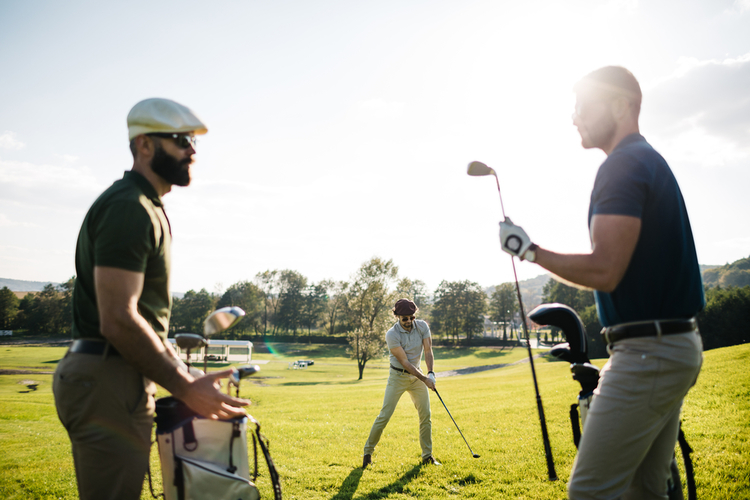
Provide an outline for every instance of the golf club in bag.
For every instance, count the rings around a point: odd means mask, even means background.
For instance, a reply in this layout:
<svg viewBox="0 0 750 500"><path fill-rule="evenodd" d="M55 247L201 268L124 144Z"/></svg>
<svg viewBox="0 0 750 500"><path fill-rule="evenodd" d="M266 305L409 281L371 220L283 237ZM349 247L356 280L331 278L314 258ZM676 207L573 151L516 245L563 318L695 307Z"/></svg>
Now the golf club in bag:
<svg viewBox="0 0 750 500"><path fill-rule="evenodd" d="M511 260L514 274L515 284L523 328L527 343L528 354L535 391L538 414L541 428L547 466L548 478L551 482L558 479L555 469L546 423L545 415L537 381L526 320L524 308L515 266L515 260L511 254ZM501 206L501 212L504 219L506 219L499 182L495 171L482 162L474 161L468 165L467 174L471 176L484 176L491 175L495 177Z"/></svg>
<svg viewBox="0 0 750 500"><path fill-rule="evenodd" d="M268 467L274 490L274 499L282 499L279 477L269 452L269 441L260 433L260 424L251 415L225 420L206 419L197 414L181 401L173 397L165 397L156 401L156 434L162 471L163 487L165 500L197 500L201 499L256 500L260 498L255 482L258 474L257 445L261 448ZM207 337L229 328L241 320L245 313L239 307L226 307L216 311L207 318L204 325L204 336L193 334L176 335L177 345L188 352L188 368L190 368L190 350L208 345ZM238 395L240 380L259 371L259 366L241 367L230 375L227 390L234 384ZM251 432L254 447L254 474L250 476L247 436L248 419L255 427Z"/></svg>
<svg viewBox="0 0 750 500"><path fill-rule="evenodd" d="M572 378L580 383L581 387L576 404L571 404L570 415L574 445L578 447L588 412L595 397L594 392L599 382L599 368L590 363L588 356L588 347L585 329L579 315L571 308L561 303L541 304L529 313L529 319L542 326L554 326L561 330L567 342L555 345L550 352L553 357L570 363ZM685 466L689 500L696 500L696 492L692 462L690 455L691 451L680 425L678 439ZM667 481L669 500L684 500L676 457L671 462L671 478Z"/></svg>

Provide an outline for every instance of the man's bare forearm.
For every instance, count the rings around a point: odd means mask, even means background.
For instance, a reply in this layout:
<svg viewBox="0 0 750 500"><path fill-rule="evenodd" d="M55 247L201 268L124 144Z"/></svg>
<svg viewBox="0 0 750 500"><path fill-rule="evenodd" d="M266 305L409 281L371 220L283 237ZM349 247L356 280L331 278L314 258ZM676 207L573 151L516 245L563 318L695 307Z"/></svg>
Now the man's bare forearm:
<svg viewBox="0 0 750 500"><path fill-rule="evenodd" d="M128 311L111 312L104 316L109 320L101 326L102 335L113 345L128 363L145 376L163 387L178 398L187 388L194 378L182 370L178 369L178 360L174 354L174 349L170 351L144 318L138 314Z"/></svg>
<svg viewBox="0 0 750 500"><path fill-rule="evenodd" d="M432 349L427 349L425 352L425 360L426 366L428 370L428 373L432 371L433 371L434 365L434 355L432 351Z"/></svg>

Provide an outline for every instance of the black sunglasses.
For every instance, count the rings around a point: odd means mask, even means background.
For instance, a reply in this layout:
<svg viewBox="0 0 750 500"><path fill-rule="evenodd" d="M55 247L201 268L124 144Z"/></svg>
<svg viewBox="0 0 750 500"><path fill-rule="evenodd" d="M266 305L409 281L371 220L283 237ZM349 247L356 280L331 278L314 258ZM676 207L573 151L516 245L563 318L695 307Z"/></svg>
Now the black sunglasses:
<svg viewBox="0 0 750 500"><path fill-rule="evenodd" d="M402 321L406 321L411 320L413 321L416 317L413 315L411 316L401 316L400 319Z"/></svg>
<svg viewBox="0 0 750 500"><path fill-rule="evenodd" d="M197 137L190 135L186 134L170 133L151 133L145 135L162 138L173 139L176 145L182 149L186 149L192 146L194 149L197 144Z"/></svg>

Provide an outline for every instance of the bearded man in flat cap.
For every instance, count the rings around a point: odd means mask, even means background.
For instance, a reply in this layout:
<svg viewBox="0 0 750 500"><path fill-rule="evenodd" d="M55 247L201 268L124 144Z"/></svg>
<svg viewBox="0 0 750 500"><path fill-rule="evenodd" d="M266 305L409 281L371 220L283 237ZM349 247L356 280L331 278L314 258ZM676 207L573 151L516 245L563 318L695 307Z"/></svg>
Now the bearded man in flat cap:
<svg viewBox="0 0 750 500"><path fill-rule="evenodd" d="M425 321L415 319L418 308L414 302L408 299L402 298L397 301L393 309L397 321L386 334L386 340L390 353L390 371L382 408L372 427L364 448L363 469L372 463L372 454L403 393L408 392L418 412L420 427L419 435L421 450L422 463L441 465L432 455L431 414L428 388L435 391L434 357L432 349L431 333L428 325ZM420 367L423 352L428 372L425 376Z"/></svg>
<svg viewBox="0 0 750 500"><path fill-rule="evenodd" d="M135 104L127 118L133 166L95 201L85 217L78 237L75 260L77 274L73 297L72 345L55 370L53 389L58 415L71 440L80 499L139 499L148 464L154 411L155 381L196 412L208 418L229 418L242 415L247 401L220 393L218 379L228 376L230 370L204 375L198 370L189 372L166 339L172 301L169 287L171 231L162 201L173 185L187 186L191 179L190 167L195 153L196 135L207 133L207 128L189 108L168 99L148 99Z"/></svg>

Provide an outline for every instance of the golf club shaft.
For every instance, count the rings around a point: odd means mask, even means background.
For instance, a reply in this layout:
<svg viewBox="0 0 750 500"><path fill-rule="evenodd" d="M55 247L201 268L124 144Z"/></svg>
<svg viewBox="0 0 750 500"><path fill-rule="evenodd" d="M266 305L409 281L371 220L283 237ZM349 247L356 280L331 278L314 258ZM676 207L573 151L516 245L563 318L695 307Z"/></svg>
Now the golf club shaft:
<svg viewBox="0 0 750 500"><path fill-rule="evenodd" d="M472 455L473 456L475 455L474 454L468 442L462 433L459 427L455 421L447 407L442 399L442 398L437 390L438 389L434 389L440 400L450 417L459 432L467 445L468 448Z"/></svg>
<svg viewBox="0 0 750 500"><path fill-rule="evenodd" d="M524 308L515 266L515 259L511 255L515 282L521 317L523 330L526 337L529 360L531 368L536 397L536 401L542 433L544 447L548 471L548 477L550 481L554 481L558 479L556 474L546 423L543 406L538 386L530 343L530 338L528 330Z"/></svg>
<svg viewBox="0 0 750 500"><path fill-rule="evenodd" d="M501 205L501 211L504 219L506 218L504 210L504 207L501 192L498 178L496 174L493 176L495 177L498 191Z"/></svg>

